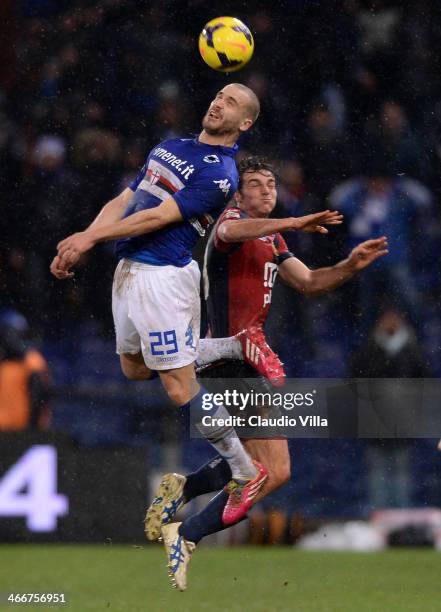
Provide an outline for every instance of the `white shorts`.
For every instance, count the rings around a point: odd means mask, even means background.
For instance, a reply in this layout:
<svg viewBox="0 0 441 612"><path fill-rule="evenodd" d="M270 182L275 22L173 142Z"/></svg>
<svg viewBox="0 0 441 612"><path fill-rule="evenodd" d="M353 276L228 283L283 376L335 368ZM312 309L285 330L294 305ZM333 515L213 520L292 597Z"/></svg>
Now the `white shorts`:
<svg viewBox="0 0 441 612"><path fill-rule="evenodd" d="M200 271L197 263L193 261L183 268L172 266L156 266L122 259L115 270L112 293L112 306L116 335L116 348L118 354L134 354L142 352L146 365L152 370L159 370L179 368L194 362L198 354L200 327Z"/></svg>

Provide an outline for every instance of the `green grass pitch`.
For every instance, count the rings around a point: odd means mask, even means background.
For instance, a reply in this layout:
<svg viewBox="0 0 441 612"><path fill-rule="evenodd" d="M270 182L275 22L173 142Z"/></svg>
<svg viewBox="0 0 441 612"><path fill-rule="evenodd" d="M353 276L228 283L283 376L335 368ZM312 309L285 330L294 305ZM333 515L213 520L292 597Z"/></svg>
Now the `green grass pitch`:
<svg viewBox="0 0 441 612"><path fill-rule="evenodd" d="M1 545L0 550L0 591L4 600L5 592L66 592L69 602L66 606L0 605L1 610L64 610L68 612L105 611L132 612L162 612L168 610L182 612L244 612L386 612L441 611L441 554L430 550L396 550L383 553L329 553L300 551L289 548L201 548L196 551L189 573L189 589L183 593L175 591L169 586L165 565L165 555L159 546L132 547L122 546Z"/></svg>

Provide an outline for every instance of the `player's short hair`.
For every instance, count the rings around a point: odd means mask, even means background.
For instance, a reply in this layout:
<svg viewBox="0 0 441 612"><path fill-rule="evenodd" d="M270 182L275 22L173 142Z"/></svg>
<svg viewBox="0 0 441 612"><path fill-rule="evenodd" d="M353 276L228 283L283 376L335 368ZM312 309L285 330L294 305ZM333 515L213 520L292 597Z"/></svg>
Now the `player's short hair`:
<svg viewBox="0 0 441 612"><path fill-rule="evenodd" d="M246 93L249 99L249 103L247 105L247 111L249 112L253 122L254 123L257 119L260 113L260 103L258 98L254 91L246 85L239 83L231 83L240 89L245 93Z"/></svg>
<svg viewBox="0 0 441 612"><path fill-rule="evenodd" d="M274 166L263 158L258 156L250 156L241 160L241 161L238 165L239 181L238 190L240 191L243 186L243 177L245 173L266 171L269 172L277 179L277 174Z"/></svg>

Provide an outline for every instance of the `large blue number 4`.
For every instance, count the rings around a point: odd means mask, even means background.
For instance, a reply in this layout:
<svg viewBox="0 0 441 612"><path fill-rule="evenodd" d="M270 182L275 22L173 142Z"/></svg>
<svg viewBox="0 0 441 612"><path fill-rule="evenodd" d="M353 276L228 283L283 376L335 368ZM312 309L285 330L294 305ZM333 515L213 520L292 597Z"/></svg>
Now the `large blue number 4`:
<svg viewBox="0 0 441 612"><path fill-rule="evenodd" d="M170 355L178 352L178 347L176 335L176 330L168 330L163 332L150 332L148 336L152 339L150 343L152 355L157 356L161 356L165 354ZM161 351L158 347L161 347ZM163 350L165 348L168 350Z"/></svg>

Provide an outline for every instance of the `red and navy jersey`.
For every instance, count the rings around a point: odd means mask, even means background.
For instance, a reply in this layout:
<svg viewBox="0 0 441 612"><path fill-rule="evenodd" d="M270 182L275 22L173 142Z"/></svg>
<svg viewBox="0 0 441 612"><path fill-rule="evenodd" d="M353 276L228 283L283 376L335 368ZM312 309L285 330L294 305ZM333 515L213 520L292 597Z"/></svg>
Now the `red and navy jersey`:
<svg viewBox="0 0 441 612"><path fill-rule="evenodd" d="M230 207L223 212L210 237L205 254L204 271L204 292L207 305L208 321L212 337L224 337L236 334L243 329L252 325L263 326L269 310L273 286L278 272L278 265L288 258L293 256L280 233L238 243L224 243L219 236L219 227L225 221L249 217L237 207Z"/></svg>
<svg viewBox="0 0 441 612"><path fill-rule="evenodd" d="M130 186L134 193L124 216L126 217L139 211L156 207L172 195L178 206L184 221L167 226L160 230L142 235L117 241L115 249L117 256L155 265L174 265L180 267L187 265L192 259L192 249L200 235L205 234L205 228L219 216L236 190L238 183L238 175L234 159L238 146L231 147L203 144L197 139L181 139L177 138L162 142L150 152L146 162L136 178Z"/></svg>

